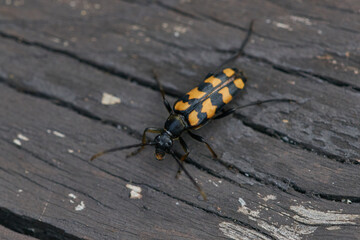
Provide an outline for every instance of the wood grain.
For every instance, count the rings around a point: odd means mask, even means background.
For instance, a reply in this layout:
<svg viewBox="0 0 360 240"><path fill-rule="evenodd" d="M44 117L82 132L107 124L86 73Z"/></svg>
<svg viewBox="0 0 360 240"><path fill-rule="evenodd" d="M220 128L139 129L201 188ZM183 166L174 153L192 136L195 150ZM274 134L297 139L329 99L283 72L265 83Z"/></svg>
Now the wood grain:
<svg viewBox="0 0 360 240"><path fill-rule="evenodd" d="M360 201L359 146L360 89L359 84L359 47L357 43L359 25L358 1L345 1L340 4L329 1L316 2L240 1L227 0L222 2L186 1L109 1L105 4L91 1L64 1L0 2L0 139L1 143L0 188L5 197L0 199L0 224L10 229L29 235L26 229L35 229L31 236L41 239L352 239L358 239L360 218L358 207ZM237 52L251 19L255 20L254 33L242 57L229 65L242 69L249 79L245 92L234 100L236 105L272 98L293 98L297 104L278 103L245 109L225 119L215 121L197 132L208 140L220 157L220 161L213 160L206 147L185 136L191 151L186 167L203 187L209 198L205 203L185 175L175 180L177 166L169 155L164 162L155 161L150 147L137 156L126 159L127 151L106 155L92 163L88 161L91 155L103 149L139 142L144 127L162 127L167 115L151 72L156 70L171 103L202 80L209 71ZM141 199L131 199L128 184L141 187ZM114 105L103 105L102 98L105 93L117 98ZM6 214L19 218L18 223L6 224ZM20 234L16 240L27 237ZM20 224L26 219L29 225ZM45 235L46 230L54 235Z"/></svg>

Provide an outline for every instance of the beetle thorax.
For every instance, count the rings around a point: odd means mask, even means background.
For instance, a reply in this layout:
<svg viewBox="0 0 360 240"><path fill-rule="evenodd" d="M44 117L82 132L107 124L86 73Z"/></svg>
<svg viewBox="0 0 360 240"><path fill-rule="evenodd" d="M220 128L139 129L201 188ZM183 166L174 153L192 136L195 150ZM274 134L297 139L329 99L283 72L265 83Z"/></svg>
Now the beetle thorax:
<svg viewBox="0 0 360 240"><path fill-rule="evenodd" d="M169 132L172 136L172 138L178 138L184 130L188 127L183 117L183 116L176 114L171 114L166 121L164 126L165 130Z"/></svg>

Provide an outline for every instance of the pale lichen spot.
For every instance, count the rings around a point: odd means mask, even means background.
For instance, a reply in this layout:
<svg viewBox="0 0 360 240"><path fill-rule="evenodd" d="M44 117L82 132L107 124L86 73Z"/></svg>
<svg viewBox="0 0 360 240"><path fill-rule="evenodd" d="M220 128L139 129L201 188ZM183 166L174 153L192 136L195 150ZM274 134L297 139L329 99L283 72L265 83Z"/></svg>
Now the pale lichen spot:
<svg viewBox="0 0 360 240"><path fill-rule="evenodd" d="M339 230L342 228L338 226L333 226L325 228L330 231Z"/></svg>
<svg viewBox="0 0 360 240"><path fill-rule="evenodd" d="M360 214L346 214L338 212L337 213L330 211L326 212L308 208L300 205L298 206L290 206L290 209L295 212L295 215L292 217L297 221L305 224L312 225L326 224L331 225L355 225L359 222L360 218Z"/></svg>
<svg viewBox="0 0 360 240"><path fill-rule="evenodd" d="M270 200L276 200L277 199L276 196L272 195L268 195L263 198L262 199L266 202Z"/></svg>
<svg viewBox="0 0 360 240"><path fill-rule="evenodd" d="M303 23L306 25L310 26L312 25L312 21L311 23L310 19L302 17L294 16L290 16L290 19L294 21L294 22L298 22Z"/></svg>
<svg viewBox="0 0 360 240"><path fill-rule="evenodd" d="M112 105L121 103L121 99L110 94L104 92L102 96L101 104L102 103L104 105Z"/></svg>
<svg viewBox="0 0 360 240"><path fill-rule="evenodd" d="M261 240L270 240L270 238L263 234L255 230L230 222L221 222L219 225L219 229L224 235L230 239L237 240L250 240L254 239Z"/></svg>
<svg viewBox="0 0 360 240"><path fill-rule="evenodd" d="M241 205L241 207L243 207L247 204L246 203L243 199L239 197L238 200L238 201Z"/></svg>
<svg viewBox="0 0 360 240"><path fill-rule="evenodd" d="M258 210L252 210L245 206L242 206L238 208L237 212L253 217L258 218L260 213L260 211Z"/></svg>

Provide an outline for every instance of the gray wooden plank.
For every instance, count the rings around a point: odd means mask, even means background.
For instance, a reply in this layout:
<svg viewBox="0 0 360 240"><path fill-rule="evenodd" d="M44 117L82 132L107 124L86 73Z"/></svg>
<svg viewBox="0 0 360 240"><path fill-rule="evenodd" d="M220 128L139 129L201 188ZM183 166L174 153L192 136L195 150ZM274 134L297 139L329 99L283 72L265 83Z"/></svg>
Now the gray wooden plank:
<svg viewBox="0 0 360 240"><path fill-rule="evenodd" d="M25 236L21 234L14 232L0 225L0 238L3 240L35 240L35 238L27 236Z"/></svg>
<svg viewBox="0 0 360 240"><path fill-rule="evenodd" d="M161 127L167 116L166 110L162 104L160 94L148 88L141 87L135 83L129 83L123 79L105 74L88 66L80 64L76 61L68 58L34 48L6 41L2 48L8 55L0 60L3 64L0 74L6 78L6 82L39 95L43 94L48 98L52 97L64 105L70 104L70 108L87 116L116 125L139 138L145 128L150 126ZM309 152L296 146L286 144L275 138L267 136L247 127L237 118L228 118L213 123L208 127L201 129L198 133L209 139L226 166L232 166L243 174L247 174L260 181L270 182L281 187L286 190L293 187L308 194L317 194L332 200L350 199L359 202L360 192L357 186L359 175L357 166L340 163L318 154ZM261 123L265 122L271 127L280 127L283 132L292 128L296 139L300 135L307 136L310 142L315 130L312 122L321 121L325 124L332 124L330 131L336 127L333 115L324 116L325 112L340 113L341 109L337 110L339 105L345 105L352 101L358 101L358 95L346 100L338 96L339 101L327 103L325 93L330 91L333 96L338 92L329 86L311 102L299 105L279 104L268 107L242 111L246 118L254 119ZM210 159L206 148L189 139L193 158L201 165L241 183L249 180L245 178L240 178ZM275 87L271 89L250 84L246 94L238 99L239 104L246 97L254 101L260 97L257 91L262 92L272 91ZM101 104L102 93L110 93L120 98L122 103L108 106ZM12 57L22 53L31 56L35 55L28 64L11 61ZM276 90L282 95L288 94L288 85L277 85ZM310 84L301 87L301 82L296 82L295 86L299 86L298 95L311 88ZM333 108L327 108L319 115L316 109L324 109L324 104ZM343 116L346 120L352 117L344 109ZM117 142L109 143L103 147L108 148L114 146ZM350 132L350 127L347 134L356 136L356 131ZM330 149L329 145L323 144L324 151ZM101 150L100 146L94 149L94 152ZM286 78L282 74L276 78ZM326 139L315 139L320 142ZM42 54L43 58L35 57ZM341 131L346 131L344 125ZM328 135L330 139L335 135ZM253 74L252 70L249 75Z"/></svg>

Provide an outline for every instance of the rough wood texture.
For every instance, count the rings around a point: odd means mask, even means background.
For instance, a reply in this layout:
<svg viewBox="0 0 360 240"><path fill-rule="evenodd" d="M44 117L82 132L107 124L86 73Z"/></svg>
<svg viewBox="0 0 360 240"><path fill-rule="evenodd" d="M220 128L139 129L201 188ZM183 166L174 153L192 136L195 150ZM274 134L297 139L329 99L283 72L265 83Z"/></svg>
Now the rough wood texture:
<svg viewBox="0 0 360 240"><path fill-rule="evenodd" d="M7 228L0 237L6 238L12 234L9 229L41 239L340 239L360 239L360 166L359 124L360 110L360 85L359 78L360 56L359 38L360 6L359 1L234 1L105 1L43 1L0 1L0 151L0 190L0 224ZM139 142L143 129L150 126L162 127L167 115L151 72L155 68L171 102L200 82L206 74L238 50L251 19L255 20L254 33L244 55L231 65L243 69L249 79L246 92L236 98L233 104L241 105L261 99L278 98L294 98L299 104L275 104L241 110L231 117L214 122L196 133L207 138L222 160L215 161L204 146L185 137L192 151L186 167L203 187L209 198L205 203L185 175L175 180L177 165L170 157L161 162L154 160L151 147L133 158L126 158L127 151L106 155L94 162L87 161L92 154L106 148ZM116 96L121 102L106 106L101 102L104 92ZM141 199L131 199L128 184L142 188ZM12 239L25 239L30 237L15 234Z"/></svg>

